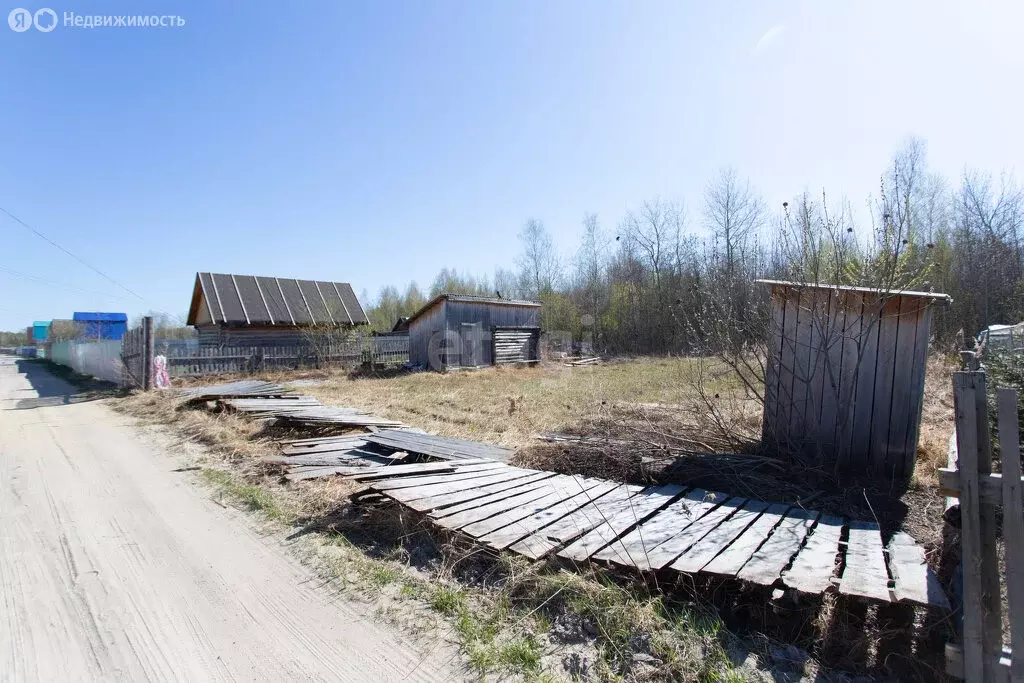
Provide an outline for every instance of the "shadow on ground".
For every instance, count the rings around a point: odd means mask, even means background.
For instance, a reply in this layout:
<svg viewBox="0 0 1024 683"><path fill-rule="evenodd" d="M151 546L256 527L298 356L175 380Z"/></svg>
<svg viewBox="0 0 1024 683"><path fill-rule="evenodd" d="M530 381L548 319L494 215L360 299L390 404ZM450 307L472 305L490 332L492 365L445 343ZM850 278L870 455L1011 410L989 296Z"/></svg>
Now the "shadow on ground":
<svg viewBox="0 0 1024 683"><path fill-rule="evenodd" d="M24 398L16 401L14 408L19 410L68 405L92 401L123 394L122 389L115 384L78 374L71 370L43 360L18 360L16 364L19 372L25 376L37 397Z"/></svg>

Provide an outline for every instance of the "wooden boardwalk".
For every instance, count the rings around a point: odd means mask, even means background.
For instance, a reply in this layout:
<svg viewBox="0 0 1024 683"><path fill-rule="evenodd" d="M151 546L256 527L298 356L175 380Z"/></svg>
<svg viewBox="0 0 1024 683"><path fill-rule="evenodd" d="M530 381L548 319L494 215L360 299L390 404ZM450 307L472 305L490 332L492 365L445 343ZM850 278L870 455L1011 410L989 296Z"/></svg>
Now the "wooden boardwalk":
<svg viewBox="0 0 1024 683"><path fill-rule="evenodd" d="M368 482L371 489L427 516L438 526L463 533L492 548L505 549L536 559L551 555L571 562L599 561L631 568L733 577L757 585L783 587L806 593L820 593L833 586L840 593L886 602L904 602L948 608L948 601L924 561L923 549L902 533L885 548L876 523L846 520L782 503L772 504L673 484L644 488L589 478L520 468L482 459L365 467L358 473L339 467L337 473Z"/></svg>

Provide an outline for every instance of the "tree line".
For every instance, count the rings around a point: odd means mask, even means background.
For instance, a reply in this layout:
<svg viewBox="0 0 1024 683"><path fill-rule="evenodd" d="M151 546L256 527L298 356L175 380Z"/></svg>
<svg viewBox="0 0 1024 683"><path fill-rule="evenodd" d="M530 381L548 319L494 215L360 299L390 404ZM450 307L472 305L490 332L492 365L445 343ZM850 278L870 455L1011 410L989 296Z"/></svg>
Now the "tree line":
<svg viewBox="0 0 1024 683"><path fill-rule="evenodd" d="M925 142L912 137L897 151L880 177L878 195L868 198L867 210L856 215L849 201L805 192L777 207L769 207L749 181L733 169L725 169L709 181L695 210L661 198L649 198L610 227L593 214L585 214L575 254L560 256L544 223L536 219L527 220L520 233L521 251L513 266L486 277L443 267L426 292L413 282L403 290L386 286L367 310L373 329L388 330L401 317L410 315L441 292L541 300L543 329L565 331L577 341L590 341L596 350L629 353L696 353L763 334L767 292L753 281L769 279L943 292L952 296L952 304L937 311L933 333L939 343L954 343L959 331L970 338L991 323L1015 323L1024 319L1024 254L1020 240L1024 225L1024 193L1011 173L996 176L968 169L954 182L928 168Z"/></svg>

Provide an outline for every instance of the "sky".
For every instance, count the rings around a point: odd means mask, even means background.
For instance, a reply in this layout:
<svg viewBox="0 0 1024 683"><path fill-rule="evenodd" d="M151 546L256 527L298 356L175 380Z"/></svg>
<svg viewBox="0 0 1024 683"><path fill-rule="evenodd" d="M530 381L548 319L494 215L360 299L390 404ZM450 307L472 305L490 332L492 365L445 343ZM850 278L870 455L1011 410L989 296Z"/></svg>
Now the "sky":
<svg viewBox="0 0 1024 683"><path fill-rule="evenodd" d="M428 0L262 2L258 1L82 2L49 5L59 19L52 32L0 28L0 206L49 240L0 212L0 329L11 330L78 311L161 311L185 317L197 270L352 282L356 293L416 280L425 288L443 266L481 275L512 265L519 248L517 235L527 218L543 220L563 255L575 251L584 214L591 211L611 231L625 213L653 196L686 204L692 230L700 234L701 199L706 182L727 165L748 178L772 208L807 190L864 204L894 152L911 134L927 141L930 167L955 180L967 168L1024 171L1022 3L858 0L750 2L531 0L508 1ZM145 13L182 17L182 27L65 26L65 14L125 16Z"/></svg>

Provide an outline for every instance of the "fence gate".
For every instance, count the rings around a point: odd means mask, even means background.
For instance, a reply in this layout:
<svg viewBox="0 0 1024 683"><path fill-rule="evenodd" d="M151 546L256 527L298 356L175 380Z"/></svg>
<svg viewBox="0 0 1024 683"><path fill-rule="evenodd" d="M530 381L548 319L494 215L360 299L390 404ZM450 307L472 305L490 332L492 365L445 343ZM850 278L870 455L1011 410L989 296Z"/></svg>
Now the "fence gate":
<svg viewBox="0 0 1024 683"><path fill-rule="evenodd" d="M122 386L139 389L148 390L152 388L153 346L152 317L146 316L142 325L127 331L122 339L122 349L121 356L123 369Z"/></svg>
<svg viewBox="0 0 1024 683"><path fill-rule="evenodd" d="M1024 518L1017 390L999 388L996 398L1000 472L993 473L986 375L982 372L956 372L953 379L956 422L956 462L939 471L942 492L959 499L962 569L962 627L958 643L948 645L946 650L947 674L970 681L1024 681ZM1003 628L1001 592L1006 591L1010 648L1003 647ZM1002 537L1004 546L1005 570L1000 572L997 542L999 528L997 508L1002 508Z"/></svg>

